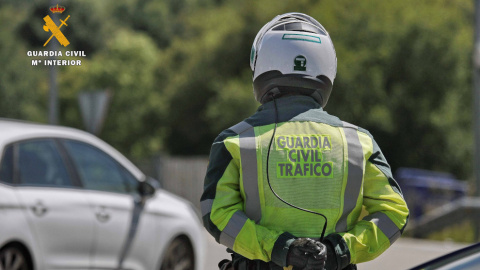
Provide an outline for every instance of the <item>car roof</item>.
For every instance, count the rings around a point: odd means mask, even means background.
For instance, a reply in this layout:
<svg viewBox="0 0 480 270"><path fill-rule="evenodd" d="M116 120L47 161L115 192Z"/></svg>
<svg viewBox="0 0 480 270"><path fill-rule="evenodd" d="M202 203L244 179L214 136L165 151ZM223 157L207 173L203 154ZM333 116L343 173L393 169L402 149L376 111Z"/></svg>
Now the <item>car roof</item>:
<svg viewBox="0 0 480 270"><path fill-rule="evenodd" d="M75 133L86 133L76 129L66 127L35 123L19 120L0 118L0 144L7 144L12 140L17 141L21 138L39 137L40 134L46 136L51 134L56 135L71 135L75 136Z"/></svg>
<svg viewBox="0 0 480 270"><path fill-rule="evenodd" d="M95 136L84 131L68 127L44 124L28 122L26 121L12 119L0 118L0 154L5 146L11 143L19 141L37 138L62 138L66 139L77 140L91 144L97 147L113 157L118 161L139 179L144 177L143 173L132 163L114 148Z"/></svg>

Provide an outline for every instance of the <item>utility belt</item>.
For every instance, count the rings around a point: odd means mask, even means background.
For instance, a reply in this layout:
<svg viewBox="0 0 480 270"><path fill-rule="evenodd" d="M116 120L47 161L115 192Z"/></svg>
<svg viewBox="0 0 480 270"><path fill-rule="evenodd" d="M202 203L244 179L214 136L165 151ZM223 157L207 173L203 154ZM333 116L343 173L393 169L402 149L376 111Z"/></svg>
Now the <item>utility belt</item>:
<svg viewBox="0 0 480 270"><path fill-rule="evenodd" d="M231 250L227 248L227 252L231 253L232 260L228 260L226 259L221 261L218 265L220 270L283 270L283 267L281 267L272 262L265 262L261 260L250 260L240 255L235 253Z"/></svg>
<svg viewBox="0 0 480 270"><path fill-rule="evenodd" d="M272 262L265 262L261 260L250 260L240 255L235 253L231 250L227 248L227 252L231 253L232 259L231 261L226 259L221 261L218 265L220 270L284 270L284 268ZM341 270L357 270L356 265L350 264L345 268Z"/></svg>

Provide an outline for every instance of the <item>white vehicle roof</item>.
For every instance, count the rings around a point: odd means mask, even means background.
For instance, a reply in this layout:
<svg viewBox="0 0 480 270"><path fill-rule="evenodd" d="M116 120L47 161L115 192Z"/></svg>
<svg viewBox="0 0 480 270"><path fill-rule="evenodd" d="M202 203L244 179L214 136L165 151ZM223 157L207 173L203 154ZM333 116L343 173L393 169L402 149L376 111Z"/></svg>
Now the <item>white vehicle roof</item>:
<svg viewBox="0 0 480 270"><path fill-rule="evenodd" d="M3 151L3 148L7 145L14 142L38 138L61 138L81 141L92 145L102 150L114 158L134 175L138 179L143 180L144 174L132 163L114 148L92 134L76 129L67 127L42 124L27 122L19 120L0 118L0 155Z"/></svg>

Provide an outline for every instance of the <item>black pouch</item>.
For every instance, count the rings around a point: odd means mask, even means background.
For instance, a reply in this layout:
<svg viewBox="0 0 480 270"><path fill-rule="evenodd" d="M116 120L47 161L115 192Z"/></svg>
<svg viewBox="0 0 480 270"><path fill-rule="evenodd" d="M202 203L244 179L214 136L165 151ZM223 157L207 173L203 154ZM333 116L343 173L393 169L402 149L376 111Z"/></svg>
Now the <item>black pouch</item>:
<svg viewBox="0 0 480 270"><path fill-rule="evenodd" d="M355 264L351 264L346 267L341 270L357 270L357 266Z"/></svg>
<svg viewBox="0 0 480 270"><path fill-rule="evenodd" d="M238 254L234 253L232 254L233 268L235 270L283 270L283 267L278 266L272 262L268 263L260 260L250 260Z"/></svg>
<svg viewBox="0 0 480 270"><path fill-rule="evenodd" d="M225 259L221 261L218 264L219 269L222 270L233 270L233 262L231 260Z"/></svg>

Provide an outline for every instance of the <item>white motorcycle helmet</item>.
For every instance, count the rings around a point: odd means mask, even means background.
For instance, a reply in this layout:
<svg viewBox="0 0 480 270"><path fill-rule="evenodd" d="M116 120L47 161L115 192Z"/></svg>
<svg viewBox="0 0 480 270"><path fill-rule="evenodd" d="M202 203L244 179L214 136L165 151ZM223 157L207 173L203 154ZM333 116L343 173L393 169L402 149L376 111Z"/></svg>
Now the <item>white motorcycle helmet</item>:
<svg viewBox="0 0 480 270"><path fill-rule="evenodd" d="M313 18L301 13L287 13L277 16L259 31L254 41L251 52L250 63L253 74L253 84L255 99L262 104L270 100L268 93L273 92L283 94L294 92L298 94L311 96L324 107L327 103L336 74L337 62L335 50L331 38L323 26Z"/></svg>

